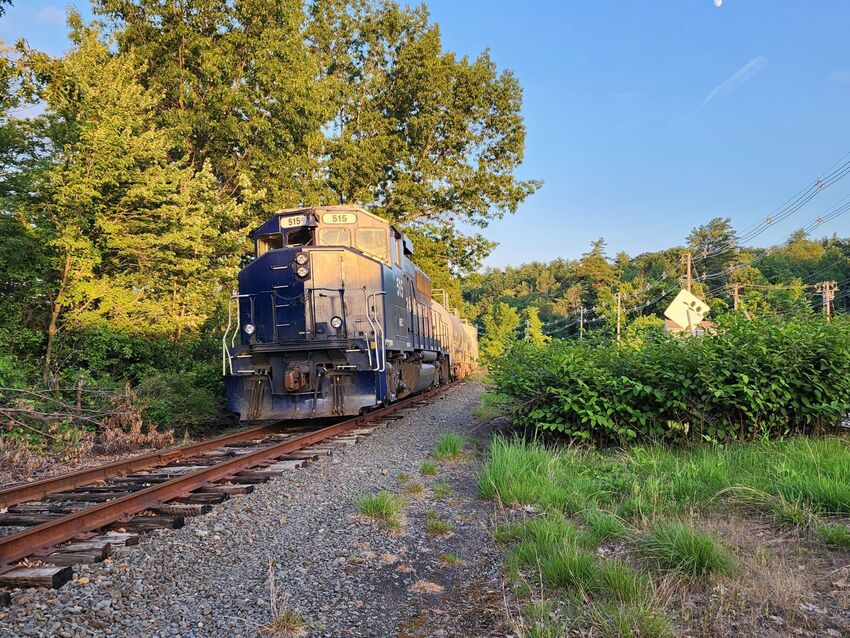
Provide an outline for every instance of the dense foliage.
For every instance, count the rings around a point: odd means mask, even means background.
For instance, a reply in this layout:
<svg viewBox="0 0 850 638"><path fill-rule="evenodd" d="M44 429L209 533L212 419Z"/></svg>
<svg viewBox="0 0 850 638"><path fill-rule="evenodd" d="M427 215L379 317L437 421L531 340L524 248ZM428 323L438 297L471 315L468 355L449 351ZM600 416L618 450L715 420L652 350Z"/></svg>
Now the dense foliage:
<svg viewBox="0 0 850 638"><path fill-rule="evenodd" d="M70 50L57 59L20 42L0 56L0 332L0 388L49 388L52 401L16 404L19 393L0 390L0 410L15 436L41 412L45 431L56 426L56 406L80 404L77 425L88 423L81 413L104 414L129 383L148 420L182 428L216 414L223 401L216 339L226 321L222 309L250 247L246 234L276 210L302 205L358 203L390 220L413 237L418 262L459 306L461 293L455 275L476 268L493 245L477 233L463 234L455 222L484 228L489 220L510 212L539 185L513 176L523 156L525 129L520 113L523 92L514 74L498 69L486 51L472 59L443 50L439 30L423 7L366 0L227 0L92 0L98 21L88 25L72 10L69 15Z"/></svg>
<svg viewBox="0 0 850 638"><path fill-rule="evenodd" d="M673 337L658 330L642 333L618 346L616 342L596 340L559 340L541 347L527 341L516 342L496 363L492 374L500 392L512 399L514 420L520 425L552 431L601 445L638 439L697 440L722 441L780 436L791 433L817 433L832 429L850 412L850 320L842 318L829 322L819 319L773 319L747 320L743 315L730 315L718 319L715 335L687 338Z"/></svg>
<svg viewBox="0 0 850 638"><path fill-rule="evenodd" d="M502 269L487 269L464 279L464 297L469 313L487 333L486 324L493 321L500 303L508 304L520 312L537 308L544 333L557 337L578 336L582 316L585 330L612 333L615 325L617 292L622 294L623 326L640 317L659 317L681 285L686 271L682 257L689 251L693 257L693 290L715 312L733 308L736 287L738 292L738 309L752 317L795 314L822 310L822 299L815 285L821 281L837 281L839 292L835 300L835 309L850 310L850 296L842 294L850 285L850 240L831 237L815 241L804 231L794 232L785 243L769 248L742 247L728 219L717 218L693 229L683 246L632 256L621 253L610 259L606 254L604 240L595 241L588 252L575 260L560 258L547 263L535 262Z"/></svg>

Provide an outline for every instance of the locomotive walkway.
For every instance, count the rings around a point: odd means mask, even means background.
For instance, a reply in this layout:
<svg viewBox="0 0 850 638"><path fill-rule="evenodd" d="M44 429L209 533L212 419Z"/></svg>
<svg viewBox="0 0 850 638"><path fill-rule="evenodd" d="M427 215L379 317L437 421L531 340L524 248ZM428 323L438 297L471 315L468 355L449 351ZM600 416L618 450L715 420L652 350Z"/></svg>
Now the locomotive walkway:
<svg viewBox="0 0 850 638"><path fill-rule="evenodd" d="M60 590L28 590L15 594L12 606L0 610L0 636L257 636L271 617L270 572L283 606L303 617L304 636L498 636L502 605L497 553L489 538L490 505L475 498L474 463L441 464L436 477L420 477L419 468L444 429L471 430L475 425L472 413L482 388L469 382L441 399L405 412L405 418L371 434L340 453L257 486L253 494L225 501L206 515L188 518L182 529L156 531L143 537L138 547L118 547L111 558L94 565L74 566L72 580ZM402 529L397 535L380 530L358 514L357 498L384 489L402 494L410 481L424 486L424 491L409 490ZM453 527L446 536L427 535L425 521L436 515Z"/></svg>

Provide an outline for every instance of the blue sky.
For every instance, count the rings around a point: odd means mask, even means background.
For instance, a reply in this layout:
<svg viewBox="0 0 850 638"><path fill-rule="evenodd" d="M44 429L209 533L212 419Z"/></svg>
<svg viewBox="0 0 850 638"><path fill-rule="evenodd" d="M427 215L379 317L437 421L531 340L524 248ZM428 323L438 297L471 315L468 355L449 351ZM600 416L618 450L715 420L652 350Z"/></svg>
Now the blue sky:
<svg viewBox="0 0 850 638"><path fill-rule="evenodd" d="M850 150L850 40L846 36L850 3L842 0L725 0L718 9L711 0L598 0L576 1L431 0L427 3L442 32L446 48L474 56L487 46L498 66L514 70L525 89L524 112L528 128L526 159L519 175L544 180L545 186L510 216L491 225L485 233L500 244L487 263L497 266L558 257L577 258L597 236L606 238L610 256L623 249L632 255L682 243L691 228L715 216L729 216L740 230L760 219L808 184ZM44 0L19 0L0 22L0 37L7 41L22 37L50 53L65 49L64 3ZM850 193L850 175L754 243L776 243ZM820 234L850 235L850 214L824 226ZM87 12L87 2L77 0L71 3Z"/></svg>

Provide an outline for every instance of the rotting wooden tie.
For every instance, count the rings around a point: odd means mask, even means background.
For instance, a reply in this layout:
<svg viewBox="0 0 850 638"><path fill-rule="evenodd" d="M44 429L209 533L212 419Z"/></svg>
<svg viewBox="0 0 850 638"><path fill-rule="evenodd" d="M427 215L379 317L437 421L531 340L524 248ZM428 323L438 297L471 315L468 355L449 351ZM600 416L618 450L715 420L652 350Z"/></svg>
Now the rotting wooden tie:
<svg viewBox="0 0 850 638"><path fill-rule="evenodd" d="M202 487L195 491L195 494L204 493L234 495L243 495L252 493L255 488L253 484L218 484L207 487Z"/></svg>
<svg viewBox="0 0 850 638"><path fill-rule="evenodd" d="M0 585L7 587L39 587L58 588L71 580L73 573L71 566L41 566L37 567L18 567L0 575Z"/></svg>
<svg viewBox="0 0 850 638"><path fill-rule="evenodd" d="M212 511L212 504L196 503L169 503L158 507L152 508L153 511L161 515L190 517L203 515Z"/></svg>
<svg viewBox="0 0 850 638"><path fill-rule="evenodd" d="M184 518L181 516L136 516L125 522L116 522L109 525L107 529L122 530L126 530L140 532L166 528L169 529L178 529L184 526Z"/></svg>

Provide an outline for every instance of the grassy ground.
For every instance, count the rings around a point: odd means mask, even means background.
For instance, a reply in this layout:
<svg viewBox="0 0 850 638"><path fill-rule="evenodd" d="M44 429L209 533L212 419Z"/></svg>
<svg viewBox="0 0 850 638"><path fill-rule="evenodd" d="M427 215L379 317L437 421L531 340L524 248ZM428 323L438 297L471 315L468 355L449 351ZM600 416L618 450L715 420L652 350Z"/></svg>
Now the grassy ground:
<svg viewBox="0 0 850 638"><path fill-rule="evenodd" d="M673 450L661 447L635 447L625 451L553 450L518 440L496 439L478 480L481 494L506 506L505 523L495 528L496 539L506 544L508 572L525 607L514 621L520 635L542 638L580 629L604 636L727 635L788 635L793 630L814 635L847 635L850 619L843 611L849 602L850 443L836 437Z"/></svg>

